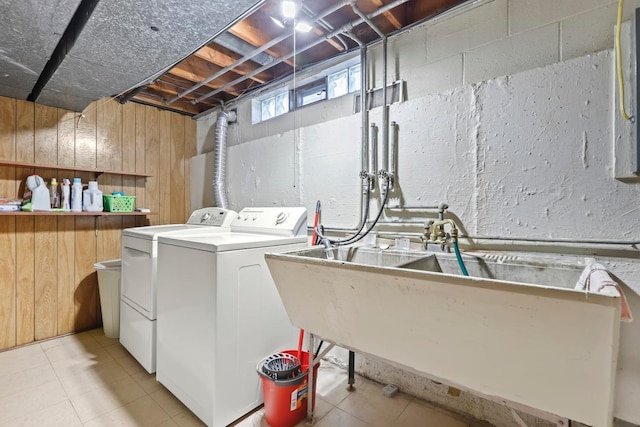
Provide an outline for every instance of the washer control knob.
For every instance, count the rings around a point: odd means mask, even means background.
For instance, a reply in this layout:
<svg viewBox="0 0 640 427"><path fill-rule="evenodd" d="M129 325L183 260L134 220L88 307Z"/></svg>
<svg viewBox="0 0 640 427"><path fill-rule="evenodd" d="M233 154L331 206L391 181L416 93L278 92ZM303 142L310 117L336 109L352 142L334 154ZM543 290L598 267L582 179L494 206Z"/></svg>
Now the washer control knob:
<svg viewBox="0 0 640 427"><path fill-rule="evenodd" d="M206 212L202 217L201 223L202 222L208 221L211 217L211 214L208 212Z"/></svg>
<svg viewBox="0 0 640 427"><path fill-rule="evenodd" d="M278 224L282 224L286 219L287 218L287 214L285 212L281 212L277 215L276 220L276 225Z"/></svg>

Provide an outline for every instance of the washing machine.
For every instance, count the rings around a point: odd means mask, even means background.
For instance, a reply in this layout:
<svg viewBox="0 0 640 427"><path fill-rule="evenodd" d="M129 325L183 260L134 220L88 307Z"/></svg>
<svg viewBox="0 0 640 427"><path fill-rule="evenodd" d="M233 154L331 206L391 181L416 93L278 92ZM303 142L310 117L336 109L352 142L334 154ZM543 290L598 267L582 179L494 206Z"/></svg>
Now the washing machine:
<svg viewBox="0 0 640 427"><path fill-rule="evenodd" d="M269 208L243 208L231 225L231 232L218 235L187 237L172 235L161 235L158 240L158 312L157 379L207 425L217 427L226 426L262 404L262 390L256 367L263 358L282 350L296 348L298 331L291 325L264 258L264 253L300 249L307 245L307 208Z"/></svg>
<svg viewBox="0 0 640 427"><path fill-rule="evenodd" d="M123 230L121 258L122 257L120 317L120 342L150 374L156 371L156 323L157 255L157 237L165 234L196 235L229 232L231 223L237 215L235 211L212 207L197 210L192 213L186 224L173 224L130 228Z"/></svg>

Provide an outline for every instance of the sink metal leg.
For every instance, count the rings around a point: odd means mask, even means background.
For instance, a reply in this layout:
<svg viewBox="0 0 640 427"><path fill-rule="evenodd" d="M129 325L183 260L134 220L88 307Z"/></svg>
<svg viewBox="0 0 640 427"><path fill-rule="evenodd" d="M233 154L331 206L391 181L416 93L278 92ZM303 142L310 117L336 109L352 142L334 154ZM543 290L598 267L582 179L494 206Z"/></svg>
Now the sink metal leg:
<svg viewBox="0 0 640 427"><path fill-rule="evenodd" d="M306 425L313 425L314 421L313 419L314 413L313 402L315 397L313 392L314 388L314 382L317 380L314 377L314 367L316 360L314 352L315 344L315 337L312 333L308 333L308 340L307 338L308 346L309 358L308 375L307 377L308 381L307 414Z"/></svg>
<svg viewBox="0 0 640 427"><path fill-rule="evenodd" d="M308 379L307 378L308 384L307 412L306 425L314 425L314 407L313 403L315 400L314 385L317 380L316 375L315 377L313 367L320 363L320 361L336 344L327 341L324 343L328 344L322 351L317 354L314 354L314 349L316 338L312 333L308 333L307 337L308 343L309 358Z"/></svg>
<svg viewBox="0 0 640 427"><path fill-rule="evenodd" d="M351 391L355 390L354 386L355 382L355 354L353 351L349 351L349 355L348 376L348 390Z"/></svg>

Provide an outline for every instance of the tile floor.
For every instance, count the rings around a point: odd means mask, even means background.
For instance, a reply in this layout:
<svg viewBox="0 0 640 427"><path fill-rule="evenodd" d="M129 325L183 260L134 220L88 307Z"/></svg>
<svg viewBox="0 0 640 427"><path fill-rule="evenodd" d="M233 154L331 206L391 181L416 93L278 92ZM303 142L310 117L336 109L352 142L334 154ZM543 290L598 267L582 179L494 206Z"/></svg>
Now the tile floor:
<svg viewBox="0 0 640 427"><path fill-rule="evenodd" d="M106 338L100 328L91 331L55 339L0 353L0 426L51 426L55 427L90 426L204 426L191 412L139 365L115 339ZM319 369L316 409L316 427L476 427L475 423L400 393L392 398L384 398L381 385L361 378L356 379L356 392L346 391L347 375L344 371L325 362ZM267 427L262 410L258 410L233 425L236 427Z"/></svg>

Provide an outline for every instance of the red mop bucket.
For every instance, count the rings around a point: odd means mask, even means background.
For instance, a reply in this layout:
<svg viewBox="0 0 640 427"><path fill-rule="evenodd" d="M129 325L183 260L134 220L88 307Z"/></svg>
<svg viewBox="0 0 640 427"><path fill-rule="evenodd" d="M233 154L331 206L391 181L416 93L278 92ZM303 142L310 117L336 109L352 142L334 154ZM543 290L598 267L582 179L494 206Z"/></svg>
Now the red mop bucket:
<svg viewBox="0 0 640 427"><path fill-rule="evenodd" d="M286 363L281 364L281 368L290 372L286 376L292 377L287 379L274 379L278 374L264 372L265 362L278 355L271 356L259 363L257 370L261 379L263 388L265 419L270 427L293 427L306 417L308 396L308 378L309 352L303 352L298 370L288 358L282 358ZM318 362L314 367L314 383L312 395L312 404L315 408L315 394L317 379ZM278 354L290 356L297 360L298 350L285 350Z"/></svg>

